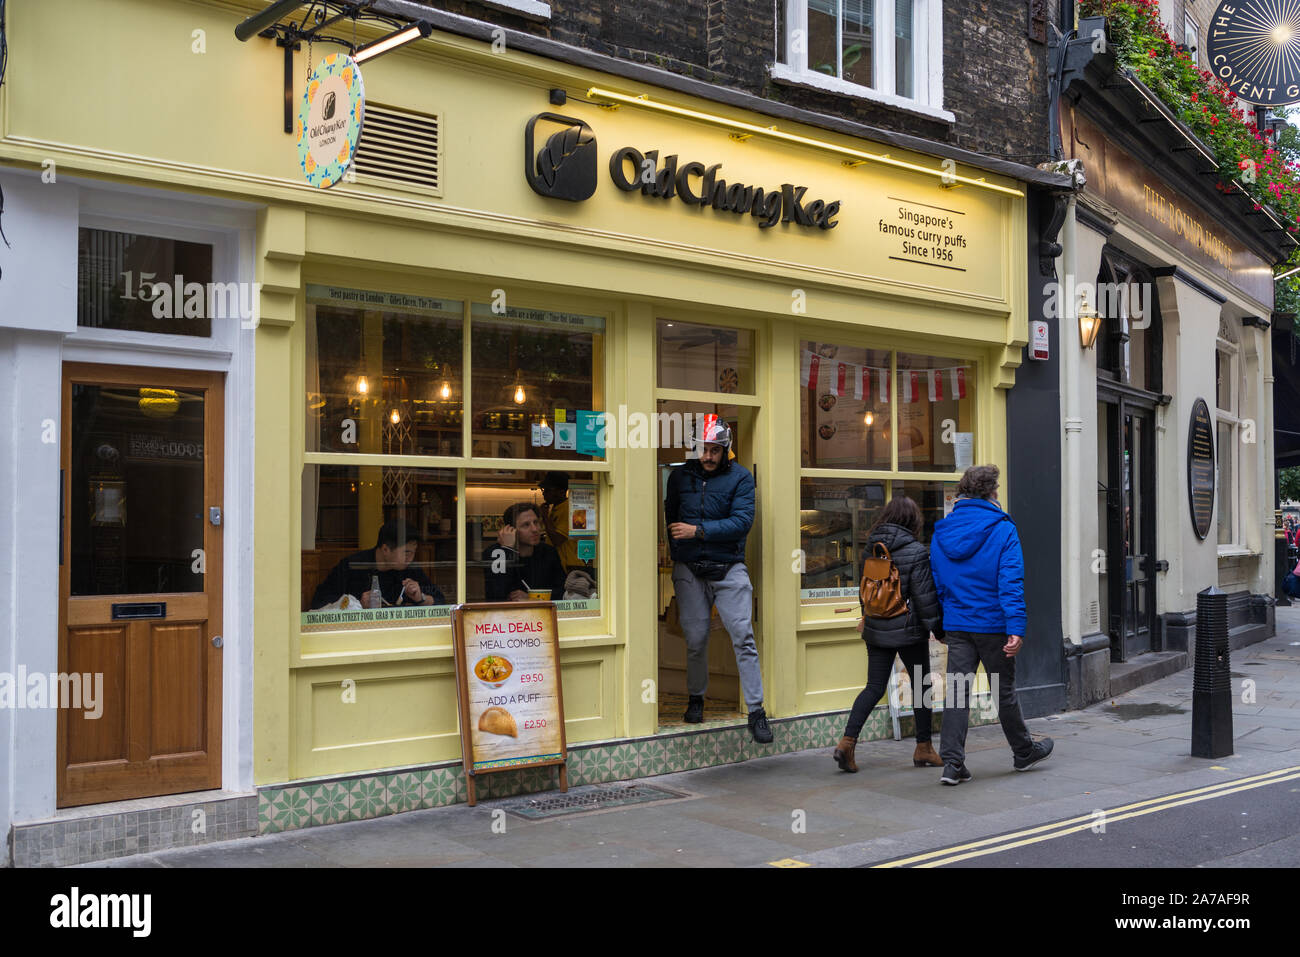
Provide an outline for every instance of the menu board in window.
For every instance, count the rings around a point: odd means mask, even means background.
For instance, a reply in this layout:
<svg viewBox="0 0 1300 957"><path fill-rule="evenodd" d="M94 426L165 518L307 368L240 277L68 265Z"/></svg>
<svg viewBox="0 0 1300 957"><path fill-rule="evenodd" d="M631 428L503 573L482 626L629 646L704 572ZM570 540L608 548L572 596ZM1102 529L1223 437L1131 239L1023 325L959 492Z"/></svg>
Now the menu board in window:
<svg viewBox="0 0 1300 957"><path fill-rule="evenodd" d="M453 610L453 643L457 678L463 762L466 773L468 804L476 804L475 775L530 766L559 765L560 790L567 791L567 754L559 661L557 613L551 602L458 604Z"/></svg>

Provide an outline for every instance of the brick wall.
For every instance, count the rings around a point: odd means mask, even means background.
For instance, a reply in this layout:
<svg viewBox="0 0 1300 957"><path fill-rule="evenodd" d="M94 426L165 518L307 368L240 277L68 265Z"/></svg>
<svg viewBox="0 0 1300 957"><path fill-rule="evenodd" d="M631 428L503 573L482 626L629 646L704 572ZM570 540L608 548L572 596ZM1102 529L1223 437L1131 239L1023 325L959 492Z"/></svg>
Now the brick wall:
<svg viewBox="0 0 1300 957"><path fill-rule="evenodd" d="M429 6L534 34L632 62L643 63L812 110L907 133L1031 165L1047 158L1047 46L1028 39L1028 0L950 0L943 4L944 107L957 117L953 125L858 98L775 84L767 75L781 45L774 16L784 9L784 0L553 0L550 22L532 21L470 0L422 0ZM1056 20L1056 4L1050 0L1045 4L1050 18Z"/></svg>

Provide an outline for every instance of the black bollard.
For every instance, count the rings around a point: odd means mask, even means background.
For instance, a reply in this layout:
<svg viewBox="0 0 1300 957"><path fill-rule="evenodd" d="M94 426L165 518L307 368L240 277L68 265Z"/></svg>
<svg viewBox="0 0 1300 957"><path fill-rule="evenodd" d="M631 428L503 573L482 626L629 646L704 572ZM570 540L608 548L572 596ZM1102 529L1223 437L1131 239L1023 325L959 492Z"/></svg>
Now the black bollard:
<svg viewBox="0 0 1300 957"><path fill-rule="evenodd" d="M1198 593L1193 684L1193 722L1191 751L1192 757L1217 758L1233 754L1232 693L1227 612L1227 594L1212 586Z"/></svg>

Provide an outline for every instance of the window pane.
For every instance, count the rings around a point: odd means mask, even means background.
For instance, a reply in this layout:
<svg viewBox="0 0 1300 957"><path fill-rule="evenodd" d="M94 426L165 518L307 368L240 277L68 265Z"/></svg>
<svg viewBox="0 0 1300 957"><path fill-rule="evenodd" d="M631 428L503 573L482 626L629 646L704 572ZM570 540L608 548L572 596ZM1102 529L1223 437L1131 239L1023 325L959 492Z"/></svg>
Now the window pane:
<svg viewBox="0 0 1300 957"><path fill-rule="evenodd" d="M423 297L308 285L306 390L308 451L354 452L385 454L461 455L463 305L459 302Z"/></svg>
<svg viewBox="0 0 1300 957"><path fill-rule="evenodd" d="M706 326L660 319L657 328L657 381L660 388L743 394L755 394L754 359L754 332L746 330Z"/></svg>
<svg viewBox="0 0 1300 957"><path fill-rule="evenodd" d="M838 75L837 50L837 22L840 4L838 0L808 0L807 26L808 30L807 47L807 61L809 70L820 72L833 77Z"/></svg>
<svg viewBox="0 0 1300 957"><path fill-rule="evenodd" d="M842 53L842 78L847 81L870 87L875 87L873 71L873 0L843 0Z"/></svg>
<svg viewBox="0 0 1300 957"><path fill-rule="evenodd" d="M147 594L203 591L203 575L194 571L195 550L204 548L204 392L196 391L73 384L71 392L71 500L68 504L71 537L71 595Z"/></svg>
<svg viewBox="0 0 1300 957"><path fill-rule="evenodd" d="M302 572L302 624L304 631L334 630L351 626L382 627L449 623L450 608L456 601L456 480L454 471L377 466L307 466L303 475Z"/></svg>
<svg viewBox="0 0 1300 957"><path fill-rule="evenodd" d="M889 389L890 355L889 351L857 348L805 341L801 345L801 388L800 393L802 444L802 462L805 467L887 470L891 467L889 402L892 396Z"/></svg>
<svg viewBox="0 0 1300 957"><path fill-rule="evenodd" d="M1233 396L1233 365L1232 358L1229 354L1216 349L1215 357L1216 379L1216 404L1219 409L1230 412L1235 412L1235 408Z"/></svg>
<svg viewBox="0 0 1300 957"><path fill-rule="evenodd" d="M955 499L957 483L939 482L895 481L892 488L892 497L905 496L914 500L921 509L923 520L923 527L920 541L928 544L932 539L935 524L945 517Z"/></svg>
<svg viewBox="0 0 1300 957"><path fill-rule="evenodd" d="M975 366L958 359L898 353L898 467L900 471L922 471L951 472L963 471L973 463Z"/></svg>
<svg viewBox="0 0 1300 957"><path fill-rule="evenodd" d="M475 303L470 347L473 376L473 445L470 453L475 457L535 459L575 459L588 454L601 459L604 455L587 442L598 434L599 425L589 428L603 400L604 318L513 307L497 318L491 305Z"/></svg>
<svg viewBox="0 0 1300 957"><path fill-rule="evenodd" d="M1234 544L1233 525L1234 517L1233 513L1235 473L1235 459L1234 426L1224 423L1218 423L1217 428L1218 492L1217 498L1218 522L1218 544Z"/></svg>
<svg viewBox="0 0 1300 957"><path fill-rule="evenodd" d="M253 314L252 289L236 283L213 285L213 249L212 245L82 227L79 231L78 270L78 326L155 333L210 337L212 317L232 321L251 320Z"/></svg>
<svg viewBox="0 0 1300 957"><path fill-rule="evenodd" d="M915 98L915 61L914 0L895 0L895 92L902 97Z"/></svg>
<svg viewBox="0 0 1300 957"><path fill-rule="evenodd" d="M479 471L466 473L467 601L501 601L539 599L556 601L560 618L599 615L600 605L596 584L601 530L598 483L592 473L553 471L534 473Z"/></svg>
<svg viewBox="0 0 1300 957"><path fill-rule="evenodd" d="M801 479L800 523L801 547L804 553L804 570L801 575L801 603L806 604L841 604L848 600L857 601L860 576L860 558L867 541L867 533L875 517L885 504L885 483L881 481L862 481Z"/></svg>

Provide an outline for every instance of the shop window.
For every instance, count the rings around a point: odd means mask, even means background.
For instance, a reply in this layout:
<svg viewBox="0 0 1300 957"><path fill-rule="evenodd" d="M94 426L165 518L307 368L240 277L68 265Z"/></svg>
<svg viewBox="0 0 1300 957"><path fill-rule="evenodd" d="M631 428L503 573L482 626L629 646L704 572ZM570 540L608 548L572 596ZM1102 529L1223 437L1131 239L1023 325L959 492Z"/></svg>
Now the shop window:
<svg viewBox="0 0 1300 957"><path fill-rule="evenodd" d="M302 522L302 623L304 630L334 630L351 626L377 627L449 622L450 608L456 601L457 542L453 524L456 514L456 475L454 471L371 465L345 466L306 465L303 476Z"/></svg>
<svg viewBox="0 0 1300 957"><path fill-rule="evenodd" d="M942 110L942 10L937 0L785 0L781 32L784 42L784 57L771 68L775 80L876 100L951 120L952 115Z"/></svg>
<svg viewBox="0 0 1300 957"><path fill-rule="evenodd" d="M210 338L213 319L234 321L251 317L253 309L247 284L213 282L213 245L146 235L81 227L78 234L78 326L105 329Z"/></svg>
<svg viewBox="0 0 1300 957"><path fill-rule="evenodd" d="M862 560L874 518L890 498L904 494L919 503L924 519L922 541L928 541L936 524L951 507L959 473L974 463L976 368L974 361L805 340L801 344L800 393L804 470L832 468L845 473L844 478L804 474L801 478L801 547L804 553L800 596L804 605L839 605L856 598Z"/></svg>
<svg viewBox="0 0 1300 957"><path fill-rule="evenodd" d="M1241 545L1237 516L1240 464L1240 384L1238 379L1240 367L1240 348L1226 336L1233 336L1231 325L1226 321L1221 323L1220 338L1215 350L1216 406L1216 471L1218 544L1222 547L1236 548Z"/></svg>
<svg viewBox="0 0 1300 957"><path fill-rule="evenodd" d="M596 445L603 421L596 417L603 399L604 318L476 303L472 307L471 353L472 357L473 458L526 459L554 459L603 458L603 450Z"/></svg>
<svg viewBox="0 0 1300 957"><path fill-rule="evenodd" d="M657 382L659 388L752 395L755 391L754 333L749 330L701 325L661 319L657 325Z"/></svg>
<svg viewBox="0 0 1300 957"><path fill-rule="evenodd" d="M462 452L462 360L463 304L455 301L311 285L308 289L307 332L307 431L309 451L459 456Z"/></svg>
<svg viewBox="0 0 1300 957"><path fill-rule="evenodd" d="M466 588L468 601L553 600L561 618L599 615L600 607L597 578L599 534L599 489L592 473L552 470L530 474L500 470L476 470L466 473Z"/></svg>
<svg viewBox="0 0 1300 957"><path fill-rule="evenodd" d="M1157 394L1162 388L1162 354L1163 344L1158 291L1155 278L1148 268L1129 260L1116 252L1108 252L1104 258L1096 286L1094 307L1102 317L1102 329L1097 351L1098 375Z"/></svg>
<svg viewBox="0 0 1300 957"><path fill-rule="evenodd" d="M809 468L847 468L871 470L889 470L892 462L891 417L891 352L805 341L801 345L801 380L800 399L802 431L802 464Z"/></svg>

